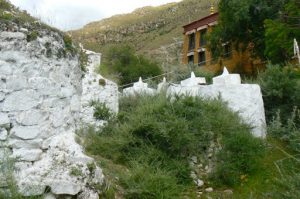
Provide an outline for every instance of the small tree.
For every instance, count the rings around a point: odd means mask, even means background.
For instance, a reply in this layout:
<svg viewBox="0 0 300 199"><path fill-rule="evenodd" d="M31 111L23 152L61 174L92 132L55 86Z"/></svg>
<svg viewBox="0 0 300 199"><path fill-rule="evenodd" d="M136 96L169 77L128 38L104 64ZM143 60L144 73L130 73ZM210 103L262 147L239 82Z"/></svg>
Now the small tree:
<svg viewBox="0 0 300 199"><path fill-rule="evenodd" d="M111 73L118 74L120 82L120 84L126 84L131 83L137 81L139 77L146 78L154 76L161 74L161 70L158 64L148 59L141 55L137 55L132 47L128 45L116 45L109 48L105 56L104 65L109 68Z"/></svg>

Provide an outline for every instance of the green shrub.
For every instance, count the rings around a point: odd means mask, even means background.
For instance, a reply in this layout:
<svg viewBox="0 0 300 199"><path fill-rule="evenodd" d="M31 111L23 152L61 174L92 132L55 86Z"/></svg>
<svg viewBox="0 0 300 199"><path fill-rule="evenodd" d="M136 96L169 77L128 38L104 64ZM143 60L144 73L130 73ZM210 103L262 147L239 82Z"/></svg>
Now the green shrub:
<svg viewBox="0 0 300 199"><path fill-rule="evenodd" d="M32 31L31 33L27 34L27 42L30 42L36 40L38 36L38 32L36 31Z"/></svg>
<svg viewBox="0 0 300 199"><path fill-rule="evenodd" d="M106 84L106 80L104 79L99 79L99 82L98 82L100 86L105 86Z"/></svg>
<svg viewBox="0 0 300 199"><path fill-rule="evenodd" d="M73 45L73 42L71 36L67 35L69 34L64 34L63 36L63 40L65 45L65 49L66 51L71 53L73 55L75 54L77 50L76 49Z"/></svg>
<svg viewBox="0 0 300 199"><path fill-rule="evenodd" d="M300 107L300 80L296 72L293 68L289 67L281 67L277 65L271 65L269 64L265 72L259 74L258 79L260 85L262 90L264 102L267 121L270 122L276 115L279 109L281 120L285 123L289 117L290 113L293 111L294 107Z"/></svg>
<svg viewBox="0 0 300 199"><path fill-rule="evenodd" d="M268 133L272 136L281 140L285 142L289 148L296 152L300 153L300 109L295 108L291 115L284 124L280 118L280 114L278 111L276 118L272 121L268 127Z"/></svg>
<svg viewBox="0 0 300 199"><path fill-rule="evenodd" d="M229 153L231 155L230 164L234 165L233 169L235 173L249 174L254 171L253 165L250 161L257 162L256 157L261 155L262 142L252 136L249 131L250 128L241 122L238 116L227 109L226 105L219 100L204 100L200 98L188 97L174 97L172 100L163 94L152 96L125 97L120 101L120 112L117 118L110 120L105 128L99 133L89 133L86 139L86 149L91 153L95 155L100 155L112 161L116 164L123 165L129 169L120 178L120 182L126 193L126 198L182 198L184 193L188 190L193 189L194 185L190 176L191 170L188 157L195 155L207 154L211 142L216 142L220 139L225 154ZM240 159L233 158L236 152L238 157L243 159L243 164L239 164ZM219 155L219 162L223 161L221 155Z"/></svg>
<svg viewBox="0 0 300 199"><path fill-rule="evenodd" d="M86 69L88 62L88 56L82 49L81 51L80 49L79 56L80 67L83 72L87 72L87 69Z"/></svg>
<svg viewBox="0 0 300 199"><path fill-rule="evenodd" d="M91 106L95 107L94 108L94 117L98 120L109 120L113 115L110 110L105 104L106 103L102 103L93 101L91 102Z"/></svg>
<svg viewBox="0 0 300 199"><path fill-rule="evenodd" d="M260 162L264 156L265 150L264 142L259 138L255 138L247 131L235 131L228 135L224 135L222 142L223 148L217 155L218 162L217 163L216 170L213 176L215 182L231 186L238 185L246 179L249 174L255 173L256 170L261 168L260 166Z"/></svg>
<svg viewBox="0 0 300 199"><path fill-rule="evenodd" d="M143 78L143 79L154 76L159 75L162 73L160 68L158 64L145 58L144 56L140 55L136 55L134 49L127 45L119 45L117 46L113 46L107 50L105 58L103 64L100 68L109 68L109 72L113 74L117 74L119 77L120 84L126 84L138 81L139 76Z"/></svg>

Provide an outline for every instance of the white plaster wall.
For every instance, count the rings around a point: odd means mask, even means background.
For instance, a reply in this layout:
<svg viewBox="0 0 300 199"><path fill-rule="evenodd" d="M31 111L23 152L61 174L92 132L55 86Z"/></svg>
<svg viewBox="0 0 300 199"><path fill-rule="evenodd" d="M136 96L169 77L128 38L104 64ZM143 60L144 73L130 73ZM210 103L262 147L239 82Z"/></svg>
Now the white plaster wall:
<svg viewBox="0 0 300 199"><path fill-rule="evenodd" d="M89 188L91 184L102 184L104 179L101 169L97 167L91 172L86 165L93 163L93 159L85 155L81 146L75 142L75 132L80 126L83 114L81 101L86 102L89 98L93 98L97 88L99 92L97 98L108 102L108 106L116 112L118 111L117 100L117 86L108 80L107 87L100 88L86 87L86 80L96 78L96 82L100 77L89 71L82 83L82 76L77 55L72 56L67 52L65 57L60 58L59 52L66 49L60 33L47 30L40 31L38 39L27 43L25 32L29 31L18 26L16 32L0 31L0 159L7 157L13 157L17 158L15 177L19 187L23 195L42 195L48 186L51 190L51 194L58 195L64 194L71 195L82 194L85 198L94 197L98 195ZM96 63L100 63L100 57L91 56L90 68ZM80 175L75 176L71 173L72 169L80 170ZM1 180L0 188L5 189L7 185L5 181ZM5 174L0 172L0 180L5 178ZM51 48L51 56L45 52Z"/></svg>

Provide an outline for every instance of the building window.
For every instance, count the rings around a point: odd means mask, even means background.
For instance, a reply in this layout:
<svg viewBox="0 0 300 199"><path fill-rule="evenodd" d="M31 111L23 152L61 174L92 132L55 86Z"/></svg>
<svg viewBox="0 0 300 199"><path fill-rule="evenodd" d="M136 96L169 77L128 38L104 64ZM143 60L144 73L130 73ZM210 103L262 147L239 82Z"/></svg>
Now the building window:
<svg viewBox="0 0 300 199"><path fill-rule="evenodd" d="M200 47L201 47L205 46L207 41L206 42L207 29L204 29L200 31Z"/></svg>
<svg viewBox="0 0 300 199"><path fill-rule="evenodd" d="M232 52L231 45L232 44L228 43L224 45L224 58L231 58L232 56Z"/></svg>
<svg viewBox="0 0 300 199"><path fill-rule="evenodd" d="M201 51L203 52L199 52L198 57L199 58L198 61L198 66L202 66L206 64L206 60L205 51Z"/></svg>
<svg viewBox="0 0 300 199"><path fill-rule="evenodd" d="M189 51L196 49L195 48L195 33L193 33L189 35Z"/></svg>
<svg viewBox="0 0 300 199"><path fill-rule="evenodd" d="M192 64L193 66L194 62L194 55L190 55L189 57L188 55L188 64Z"/></svg>

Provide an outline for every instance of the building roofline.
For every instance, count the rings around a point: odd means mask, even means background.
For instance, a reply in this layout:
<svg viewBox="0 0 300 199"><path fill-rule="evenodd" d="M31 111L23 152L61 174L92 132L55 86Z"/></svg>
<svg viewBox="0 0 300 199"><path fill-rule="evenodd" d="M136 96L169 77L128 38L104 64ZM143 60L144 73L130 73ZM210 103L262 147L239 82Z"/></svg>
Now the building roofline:
<svg viewBox="0 0 300 199"><path fill-rule="evenodd" d="M194 21L190 23L183 26L182 27L184 28L193 24L194 24L198 22L206 19L214 16L220 14L217 12L214 13L200 19Z"/></svg>

